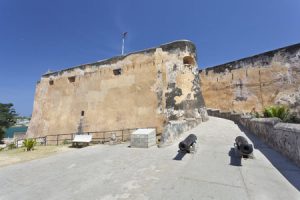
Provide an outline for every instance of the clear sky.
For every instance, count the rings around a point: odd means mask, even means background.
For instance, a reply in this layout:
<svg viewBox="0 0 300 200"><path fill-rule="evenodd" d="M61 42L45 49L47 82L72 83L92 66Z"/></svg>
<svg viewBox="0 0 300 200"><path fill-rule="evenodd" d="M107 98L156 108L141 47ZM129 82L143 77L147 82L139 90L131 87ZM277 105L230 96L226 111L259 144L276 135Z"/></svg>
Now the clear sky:
<svg viewBox="0 0 300 200"><path fill-rule="evenodd" d="M157 46L174 40L189 39L196 44L198 52L198 64L200 68L212 66L300 42L300 0L146 0L39 0L0 0L0 103L10 102L14 104L17 112L22 115L31 115L34 97L35 84L47 70L58 70L119 55L121 51L121 33L127 30L128 36L125 47L125 52L135 51Z"/></svg>

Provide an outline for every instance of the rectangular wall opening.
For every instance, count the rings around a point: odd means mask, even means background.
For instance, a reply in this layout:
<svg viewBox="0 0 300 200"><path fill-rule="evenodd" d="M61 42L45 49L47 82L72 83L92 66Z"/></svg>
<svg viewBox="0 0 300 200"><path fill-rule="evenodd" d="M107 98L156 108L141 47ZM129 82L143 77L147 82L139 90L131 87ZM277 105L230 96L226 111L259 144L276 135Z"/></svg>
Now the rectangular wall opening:
<svg viewBox="0 0 300 200"><path fill-rule="evenodd" d="M120 68L116 69L115 70L114 68L113 73L115 76L120 75L121 75L122 71L122 69Z"/></svg>
<svg viewBox="0 0 300 200"><path fill-rule="evenodd" d="M75 82L75 78L76 80L75 76L71 76L73 77L68 77L69 82Z"/></svg>
<svg viewBox="0 0 300 200"><path fill-rule="evenodd" d="M50 80L49 83L49 85L54 85L54 80Z"/></svg>

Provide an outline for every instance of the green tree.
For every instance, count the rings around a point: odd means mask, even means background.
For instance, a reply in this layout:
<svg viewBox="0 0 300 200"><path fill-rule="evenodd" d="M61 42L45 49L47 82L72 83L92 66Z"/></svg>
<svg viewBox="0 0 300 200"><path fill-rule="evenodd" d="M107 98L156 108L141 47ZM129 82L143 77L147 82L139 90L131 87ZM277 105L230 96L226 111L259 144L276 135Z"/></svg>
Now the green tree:
<svg viewBox="0 0 300 200"><path fill-rule="evenodd" d="M16 119L17 115L14 108L13 109L13 104L11 103L6 104L0 103L0 142L1 142L4 136L5 130L6 129L11 126L15 124L16 123Z"/></svg>

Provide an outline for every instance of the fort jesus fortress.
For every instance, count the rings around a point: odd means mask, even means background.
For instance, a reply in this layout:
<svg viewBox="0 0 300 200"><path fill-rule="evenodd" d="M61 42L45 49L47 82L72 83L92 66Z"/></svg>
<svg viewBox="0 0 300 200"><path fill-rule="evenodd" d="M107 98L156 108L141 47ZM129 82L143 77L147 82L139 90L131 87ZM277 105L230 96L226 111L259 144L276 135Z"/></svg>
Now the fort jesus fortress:
<svg viewBox="0 0 300 200"><path fill-rule="evenodd" d="M132 53L122 56L118 56L105 60L73 67L59 71L44 74L36 86L34 105L31 121L27 133L28 137L40 137L49 135L66 134L82 132L97 132L143 128L155 128L161 144L171 143L179 134L192 128L198 124L208 120L206 107L234 112L249 112L254 108L260 112L264 107L275 104L286 104L299 118L300 112L300 44L293 45L239 60L221 65L199 70L197 64L196 46L190 41L182 40L162 45L158 47Z"/></svg>
<svg viewBox="0 0 300 200"><path fill-rule="evenodd" d="M177 41L154 48L128 54L89 64L82 65L52 73L44 74L36 87L34 106L31 122L27 133L29 137L37 137L56 134L78 133L78 126L84 132L96 132L142 128L156 128L157 134L163 143L171 142L179 134L208 119L203 98L201 92L200 83L196 59L196 47L191 41Z"/></svg>
<svg viewBox="0 0 300 200"><path fill-rule="evenodd" d="M299 119L300 115L300 44L296 44L216 66L198 69L196 47L191 41L181 40L148 49L96 62L44 74L36 85L35 97L32 117L27 133L27 138L35 138L38 143L49 145L67 144L71 141L73 146L84 145L79 143L104 143L110 145L95 145L81 149L71 149L69 144L59 148L71 151L27 162L1 167L0 176L3 183L0 192L0 199L42 199L132 199L161 199L165 200L184 199L208 199L241 200L281 199L300 200L300 123L288 123L278 118L257 118L250 113L253 109L260 112L268 106L278 104L288 106L291 112ZM43 154L43 148L39 147L28 156ZM10 156L1 156L0 162L7 160ZM10 154L13 160L18 160Z"/></svg>

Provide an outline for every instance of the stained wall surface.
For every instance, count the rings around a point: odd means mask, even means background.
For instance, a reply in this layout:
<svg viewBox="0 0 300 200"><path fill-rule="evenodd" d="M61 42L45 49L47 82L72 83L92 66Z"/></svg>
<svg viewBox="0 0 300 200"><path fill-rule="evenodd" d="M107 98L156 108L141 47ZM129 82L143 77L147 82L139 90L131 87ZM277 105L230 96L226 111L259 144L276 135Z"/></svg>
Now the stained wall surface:
<svg viewBox="0 0 300 200"><path fill-rule="evenodd" d="M154 48L89 64L79 66L52 73L44 74L36 87L34 106L31 122L27 133L29 137L34 137L58 134L76 133L78 131L89 132L135 128L142 128L153 127L157 128L158 133L162 133L169 120L183 120L186 118L202 118L198 108L204 108L204 103L199 85L199 77L197 69L196 56L196 50L194 44L189 41L177 41Z"/></svg>
<svg viewBox="0 0 300 200"><path fill-rule="evenodd" d="M225 111L250 112L254 107L257 111L261 111L264 107L276 104L284 104L289 106L293 112L297 114L300 118L300 44L290 46L264 53L225 64L212 67L200 71L202 93L207 107L219 109Z"/></svg>

